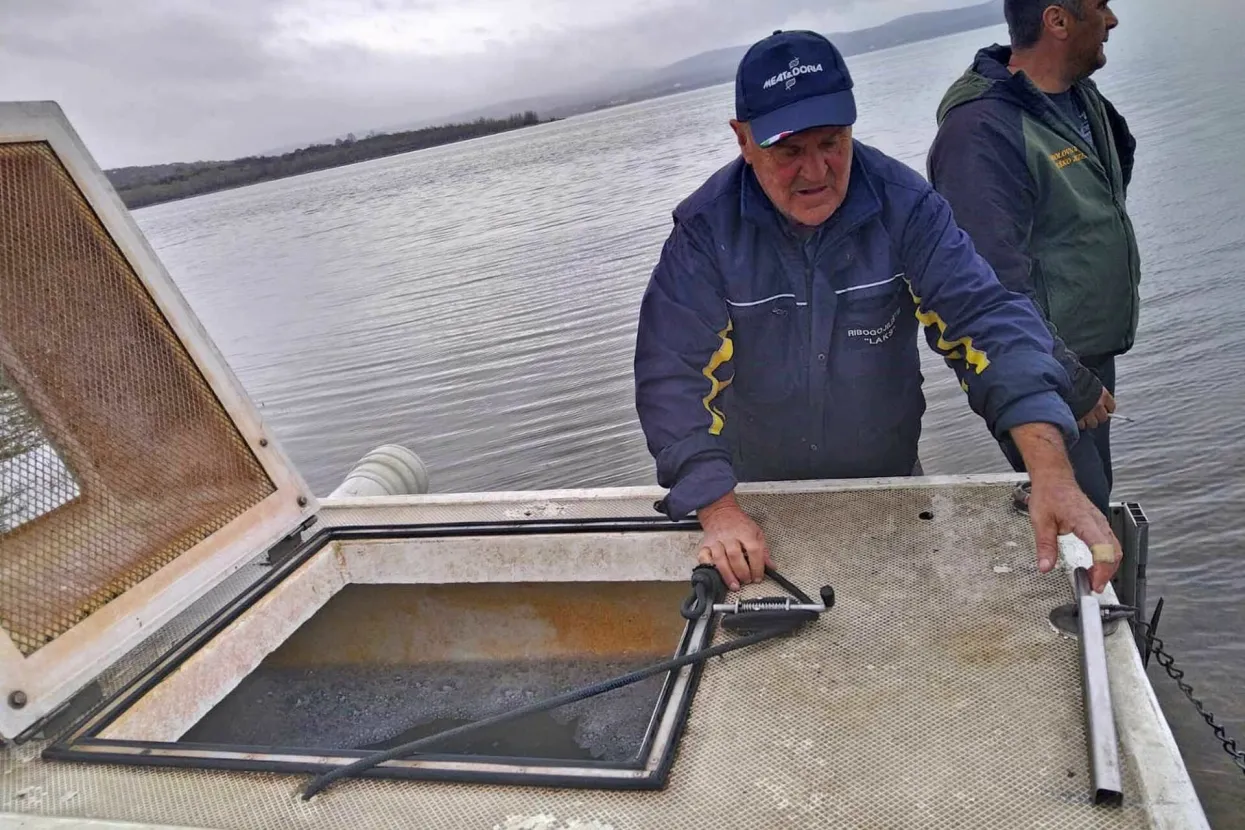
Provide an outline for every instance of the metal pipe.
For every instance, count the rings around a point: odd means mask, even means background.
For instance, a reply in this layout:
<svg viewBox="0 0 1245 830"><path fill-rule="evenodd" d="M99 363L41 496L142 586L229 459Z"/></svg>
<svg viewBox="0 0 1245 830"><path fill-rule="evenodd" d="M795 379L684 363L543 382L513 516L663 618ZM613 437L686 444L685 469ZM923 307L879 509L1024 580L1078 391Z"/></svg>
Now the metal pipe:
<svg viewBox="0 0 1245 830"><path fill-rule="evenodd" d="M1073 574L1075 592L1078 608L1079 640L1089 761L1094 803L1120 806L1123 800L1120 763L1107 666L1105 640L1099 603L1093 594L1088 573L1085 568L1077 567Z"/></svg>
<svg viewBox="0 0 1245 830"><path fill-rule="evenodd" d="M389 496L428 493L430 484L428 471L419 456L400 445L388 444L377 447L366 455L353 467L340 485L330 494L330 498L347 498Z"/></svg>

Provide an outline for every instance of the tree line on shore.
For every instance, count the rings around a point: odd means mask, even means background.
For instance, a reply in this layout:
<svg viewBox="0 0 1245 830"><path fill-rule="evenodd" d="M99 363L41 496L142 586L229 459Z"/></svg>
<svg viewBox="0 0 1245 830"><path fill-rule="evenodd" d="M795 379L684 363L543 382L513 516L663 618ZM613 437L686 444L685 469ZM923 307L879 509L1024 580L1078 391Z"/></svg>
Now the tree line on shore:
<svg viewBox="0 0 1245 830"><path fill-rule="evenodd" d="M479 118L471 122L448 124L401 132L385 133L374 132L358 139L352 134L328 144L316 144L279 155L245 157L227 161L205 161L119 168L108 170L106 174L126 206L132 209L212 192L427 148L534 125L542 122L535 111L529 111L498 119Z"/></svg>

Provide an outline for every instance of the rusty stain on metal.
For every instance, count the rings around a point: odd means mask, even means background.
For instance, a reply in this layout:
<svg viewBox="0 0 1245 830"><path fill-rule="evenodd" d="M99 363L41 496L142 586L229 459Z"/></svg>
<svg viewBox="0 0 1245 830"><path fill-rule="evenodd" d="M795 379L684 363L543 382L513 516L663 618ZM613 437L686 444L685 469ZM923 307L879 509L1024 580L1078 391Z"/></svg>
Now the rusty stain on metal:
<svg viewBox="0 0 1245 830"><path fill-rule="evenodd" d="M264 662L270 667L313 667L348 664L414 664L434 661L575 658L672 654L685 624L678 610L688 588L684 583L509 583L429 585L348 585Z"/></svg>

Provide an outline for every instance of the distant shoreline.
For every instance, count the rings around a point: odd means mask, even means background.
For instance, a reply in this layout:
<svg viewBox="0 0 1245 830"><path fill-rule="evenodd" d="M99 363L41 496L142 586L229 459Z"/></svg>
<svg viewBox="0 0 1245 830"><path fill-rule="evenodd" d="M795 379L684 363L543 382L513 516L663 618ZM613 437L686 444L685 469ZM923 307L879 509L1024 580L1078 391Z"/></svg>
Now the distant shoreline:
<svg viewBox="0 0 1245 830"><path fill-rule="evenodd" d="M134 209L380 158L536 125L559 119L540 119L536 112L529 111L504 118L479 118L472 122L449 124L395 133L374 133L357 140L352 134L331 144L316 144L279 155L246 157L225 161L213 161L127 167L108 170L106 174L127 208Z"/></svg>
<svg viewBox="0 0 1245 830"><path fill-rule="evenodd" d="M741 45L700 53L649 74L648 78L599 96L589 96L572 103L552 98L531 98L499 104L455 116L457 123L392 133L371 132L357 141L352 134L331 144L316 144L279 155L257 156L229 160L113 168L105 172L127 207L133 209L399 154L684 93L730 82L747 47ZM977 5L947 10L911 14L871 28L830 35L845 56L881 51L921 41L1005 23L1002 0L988 0ZM551 116L540 120L537 110Z"/></svg>

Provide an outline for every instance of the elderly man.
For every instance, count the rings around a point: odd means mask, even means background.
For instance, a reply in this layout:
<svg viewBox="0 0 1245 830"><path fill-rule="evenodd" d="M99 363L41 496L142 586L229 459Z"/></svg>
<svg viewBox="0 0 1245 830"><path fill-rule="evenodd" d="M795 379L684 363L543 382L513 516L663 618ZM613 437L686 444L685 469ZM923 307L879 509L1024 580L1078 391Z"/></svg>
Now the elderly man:
<svg viewBox="0 0 1245 830"><path fill-rule="evenodd" d="M1117 568L1120 548L1105 520L1078 488L1065 448L1078 432L1066 402L1067 374L1052 356L1052 340L1029 300L1004 288L952 220L950 207L917 173L852 138L856 112L851 77L838 50L826 39L812 32L777 32L748 49L737 70L734 130L742 156L715 173L674 211L674 224L642 300L634 365L638 416L666 494L662 509L675 519L696 512L705 533L699 561L714 564L732 590L762 578L770 556L763 532L733 497L737 481L910 475L918 470L917 450L924 404L917 340L918 321L926 326L930 342L956 370L972 406L998 437L1010 435L1024 457L1033 487L1029 505L1040 571L1048 572L1057 561L1057 533L1074 532L1095 551L1092 585L1100 591Z"/></svg>
<svg viewBox="0 0 1245 830"><path fill-rule="evenodd" d="M1031 298L1045 318L1055 340L1057 356L1072 380L1068 402L1082 432L1070 453L1079 484L1100 509L1107 514L1113 477L1109 439L1110 415L1115 410L1115 357L1131 349L1138 322L1140 259L1131 221L1124 206L1136 145L1124 121L1088 77L1106 63L1104 45L1118 21L1106 0L1006 0L1004 7L1012 46L981 49L972 66L950 87L938 110L939 130L928 159L930 182L951 203L956 219L1006 287ZM1009 441L1002 448L1016 470L1025 468Z"/></svg>

